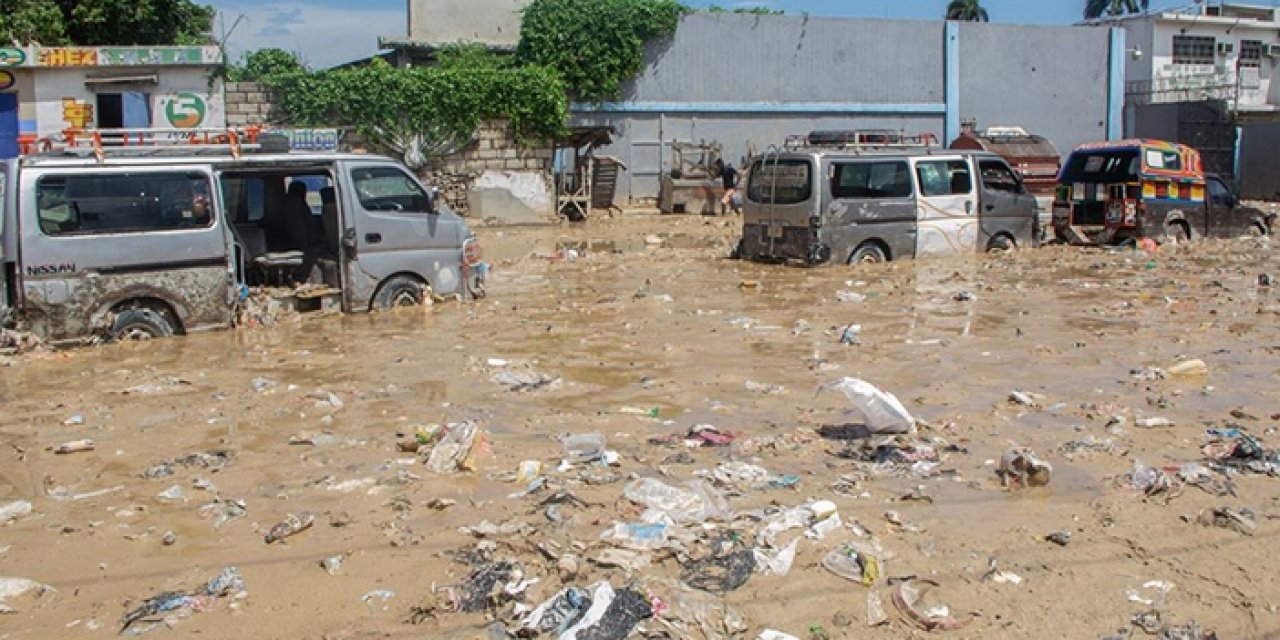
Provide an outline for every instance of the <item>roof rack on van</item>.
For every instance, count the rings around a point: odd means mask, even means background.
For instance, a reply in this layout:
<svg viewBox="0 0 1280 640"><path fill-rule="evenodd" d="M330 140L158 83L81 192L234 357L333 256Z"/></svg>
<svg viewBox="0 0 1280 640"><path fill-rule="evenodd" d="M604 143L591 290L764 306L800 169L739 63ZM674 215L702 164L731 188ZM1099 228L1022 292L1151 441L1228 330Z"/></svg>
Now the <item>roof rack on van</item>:
<svg viewBox="0 0 1280 640"><path fill-rule="evenodd" d="M806 135L796 135L788 136L784 144L785 149L792 150L811 148L853 151L859 153L864 152L917 150L931 153L934 147L940 146L937 137L931 133L908 135L904 131L882 130L836 130L834 131L813 131Z"/></svg>
<svg viewBox="0 0 1280 640"><path fill-rule="evenodd" d="M228 153L237 159L245 151L260 150L263 146L259 140L263 128L256 126L238 128L212 129L143 128L129 129L65 129L59 139L47 138L38 141L38 149L45 155L80 157L94 156L100 163L108 156L152 156L164 153L173 153L210 155Z"/></svg>

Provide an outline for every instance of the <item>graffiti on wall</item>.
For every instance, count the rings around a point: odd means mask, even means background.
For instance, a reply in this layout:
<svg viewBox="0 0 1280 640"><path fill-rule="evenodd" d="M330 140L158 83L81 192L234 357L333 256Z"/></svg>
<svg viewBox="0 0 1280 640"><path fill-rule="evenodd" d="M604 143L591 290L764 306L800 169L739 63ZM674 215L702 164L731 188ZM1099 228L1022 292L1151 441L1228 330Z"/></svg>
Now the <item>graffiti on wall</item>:
<svg viewBox="0 0 1280 640"><path fill-rule="evenodd" d="M67 47L60 47L56 48L38 48L34 66L51 67L73 67L98 66L98 50L93 48Z"/></svg>
<svg viewBox="0 0 1280 640"><path fill-rule="evenodd" d="M63 68L68 67L214 65L221 62L222 56L218 48L213 46L133 47L45 47L34 46L25 48L15 47L0 48L0 67L30 66Z"/></svg>
<svg viewBox="0 0 1280 640"><path fill-rule="evenodd" d="M62 100L62 114L63 120L69 124L71 128L83 129L93 122L94 118L94 106L85 101L79 100L73 97L64 97Z"/></svg>
<svg viewBox="0 0 1280 640"><path fill-rule="evenodd" d="M206 101L197 94L189 92L182 92L164 101L164 112L167 120L173 128L198 128L204 121L209 108Z"/></svg>
<svg viewBox="0 0 1280 640"><path fill-rule="evenodd" d="M15 48L0 48L0 66L19 66L24 64L27 59L27 55L23 49Z"/></svg>

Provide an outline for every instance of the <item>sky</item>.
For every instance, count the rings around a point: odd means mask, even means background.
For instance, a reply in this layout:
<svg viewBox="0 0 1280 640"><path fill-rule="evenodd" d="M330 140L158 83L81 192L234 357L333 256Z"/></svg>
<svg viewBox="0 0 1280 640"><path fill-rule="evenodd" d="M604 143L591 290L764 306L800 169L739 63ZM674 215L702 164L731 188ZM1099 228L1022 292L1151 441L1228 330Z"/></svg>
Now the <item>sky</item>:
<svg viewBox="0 0 1280 640"><path fill-rule="evenodd" d="M267 47L276 47L297 53L313 68L322 68L366 57L376 53L378 36L405 36L407 29L407 0L295 0L291 2L231 0L201 0L219 10L219 19L215 26L215 37L229 32L228 47L230 56L236 60L244 51ZM855 17L938 20L943 16L948 0L686 0L687 4L699 7L717 3L721 6L758 5L781 9L792 15ZM981 0L993 22L1068 25L1080 20L1085 0ZM1152 10L1191 5L1191 0L1151 0ZM1252 4L1274 4L1279 0L1245 0Z"/></svg>

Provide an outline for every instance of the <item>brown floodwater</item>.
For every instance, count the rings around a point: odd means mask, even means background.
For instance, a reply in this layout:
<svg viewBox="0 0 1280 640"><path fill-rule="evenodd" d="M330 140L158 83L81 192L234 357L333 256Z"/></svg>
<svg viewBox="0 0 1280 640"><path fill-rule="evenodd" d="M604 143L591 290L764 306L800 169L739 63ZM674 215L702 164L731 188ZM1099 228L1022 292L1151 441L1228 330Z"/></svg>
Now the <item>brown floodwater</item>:
<svg viewBox="0 0 1280 640"><path fill-rule="evenodd" d="M1167 505L1126 488L1123 476L1137 460L1152 466L1200 460L1205 429L1235 423L1274 448L1278 440L1280 289L1257 286L1259 273L1280 274L1275 250L1256 240L1215 241L1165 248L1157 255L1063 247L857 267L806 269L726 260L736 230L732 219L630 215L569 227L479 229L493 268L488 299L379 314L293 317L271 327L14 357L0 366L0 505L28 499L34 511L0 528L0 576L31 578L57 590L8 602L18 612L0 617L0 638L115 636L123 613L160 591L195 589L229 565L242 572L248 592L146 636L489 638L486 615L447 612L420 624L409 624L410 608L431 602L432 587L457 583L469 570L451 555L476 543L458 527L515 522L528 523L527 533L497 538L498 556L517 559L535 583L524 596L533 605L565 586L534 545L547 539L597 552L602 530L637 514L620 496L630 478L658 475L675 484L734 460L801 478L794 490L745 489L728 500L735 512L832 499L846 525L857 522L893 553L885 573L934 579L953 614L980 614L957 638L1096 638L1123 628L1144 608L1126 595L1152 579L1174 583L1163 607L1165 623L1199 622L1229 639L1280 634L1280 560L1268 553L1280 528L1280 478L1235 476L1236 496L1216 497L1191 486ZM722 598L747 618L750 639L768 627L808 639L815 624L833 638L917 638L879 587L892 624L867 628L866 588L825 572L819 560L855 533L847 527L819 541L804 540L787 577L757 575ZM926 426L919 435L955 445L933 477L881 475L838 455L844 444L817 436L819 427L857 421L842 396L816 389L840 376L860 377L896 394ZM487 432L488 449L475 471L438 475L395 446L422 425L472 419ZM557 469L565 434L601 433L620 456L615 483L585 484ZM743 440L772 437L788 443L769 449L688 449L693 465L665 461L679 451L647 442L708 423ZM996 460L1012 445L1029 446L1055 467L1049 486L1008 492L996 477ZM556 523L512 479L521 460L541 460L552 484L572 491L589 506L564 506ZM635 575L585 564L577 586L609 578L616 589L642 579L679 576L679 560L666 557ZM1254 536L1195 524L1198 511L1217 506L1249 507L1258 515ZM176 466L172 477L145 479L142 472L166 460L222 448L232 453L231 463L216 469ZM1130 371L1169 366L1185 356L1206 362L1208 377L1139 380ZM316 513L316 525L282 544L266 546L262 535L288 513ZM216 498L243 500L247 514L216 529L200 508ZM520 392L492 380L503 371L542 374L556 382ZM1115 443L1115 451L1065 455L1061 444L1090 437ZM96 440L95 451L57 456L51 448L82 437ZM1021 584L982 580L992 557ZM1169 417L1172 429L1136 429L1133 417ZM841 328L860 324L859 346L840 345ZM289 444L291 436L333 435L328 445ZM1014 389L1038 394L1035 408L1009 402ZM1038 539L1062 529L1073 533L1065 548ZM843 475L857 478L857 490L838 493L831 486ZM346 556L336 576L317 563L339 553ZM932 502L898 500L921 485ZM1129 416L1117 433L1106 427L1112 414ZM361 599L376 589L395 592L388 601ZM912 528L889 525L884 512L895 511ZM445 511L427 506L437 498L457 501ZM841 291L863 294L862 302L840 302ZM177 484L181 499L158 497ZM573 248L577 260L549 259Z"/></svg>

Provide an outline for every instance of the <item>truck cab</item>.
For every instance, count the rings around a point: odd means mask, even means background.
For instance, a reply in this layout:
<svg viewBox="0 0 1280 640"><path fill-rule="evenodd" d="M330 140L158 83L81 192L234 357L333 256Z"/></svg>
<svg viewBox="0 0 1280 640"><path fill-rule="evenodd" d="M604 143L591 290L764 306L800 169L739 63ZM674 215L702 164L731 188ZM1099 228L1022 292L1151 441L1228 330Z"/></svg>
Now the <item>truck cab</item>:
<svg viewBox="0 0 1280 640"><path fill-rule="evenodd" d="M1139 238L1158 238L1169 242L1205 237L1229 237L1249 234L1268 235L1275 217L1252 207L1242 205L1230 186L1218 176L1205 174L1199 152L1185 145L1150 138L1084 144L1072 152L1060 173L1053 206L1053 227L1056 240L1075 244L1111 244Z"/></svg>

